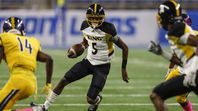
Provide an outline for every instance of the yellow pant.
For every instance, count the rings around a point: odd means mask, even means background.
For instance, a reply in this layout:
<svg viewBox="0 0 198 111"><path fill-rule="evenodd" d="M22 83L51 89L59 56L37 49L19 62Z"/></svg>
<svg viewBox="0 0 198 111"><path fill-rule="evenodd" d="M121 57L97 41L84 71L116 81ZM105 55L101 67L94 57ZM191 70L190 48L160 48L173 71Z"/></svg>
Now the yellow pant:
<svg viewBox="0 0 198 111"><path fill-rule="evenodd" d="M168 75L166 78L166 80L168 80L175 77L180 75L180 73L179 68L175 68L177 69L172 70ZM188 93L185 94L176 96L176 99L178 103L185 103L187 101L187 97Z"/></svg>
<svg viewBox="0 0 198 111"><path fill-rule="evenodd" d="M21 68L16 68L10 72L10 77L9 79L0 92L0 110L7 111L5 110L10 110L15 103L19 100L24 99L30 96L35 93L36 87L36 78L33 72L32 71Z"/></svg>

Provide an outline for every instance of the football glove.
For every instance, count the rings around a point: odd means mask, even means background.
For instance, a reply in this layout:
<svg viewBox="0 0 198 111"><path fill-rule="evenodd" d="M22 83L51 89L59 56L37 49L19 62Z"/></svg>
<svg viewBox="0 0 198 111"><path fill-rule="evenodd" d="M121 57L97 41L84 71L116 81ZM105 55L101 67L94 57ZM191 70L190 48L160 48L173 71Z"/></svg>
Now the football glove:
<svg viewBox="0 0 198 111"><path fill-rule="evenodd" d="M161 55L162 53L162 49L160 45L161 44L157 44L153 41L150 41L150 46L149 44L148 51L149 51L157 55Z"/></svg>
<svg viewBox="0 0 198 111"><path fill-rule="evenodd" d="M51 83L47 83L44 87L43 86L42 93L44 93L48 95L51 91L52 85Z"/></svg>

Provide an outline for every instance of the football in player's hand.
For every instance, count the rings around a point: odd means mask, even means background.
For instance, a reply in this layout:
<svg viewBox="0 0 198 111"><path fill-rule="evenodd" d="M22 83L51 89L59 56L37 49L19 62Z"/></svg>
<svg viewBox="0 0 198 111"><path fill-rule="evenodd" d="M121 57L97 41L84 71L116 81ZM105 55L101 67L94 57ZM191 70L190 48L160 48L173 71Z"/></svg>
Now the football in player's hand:
<svg viewBox="0 0 198 111"><path fill-rule="evenodd" d="M67 56L70 58L75 58L81 55L82 55L83 51L84 53L84 48L82 44L78 43L80 44L75 44L70 48L68 50Z"/></svg>

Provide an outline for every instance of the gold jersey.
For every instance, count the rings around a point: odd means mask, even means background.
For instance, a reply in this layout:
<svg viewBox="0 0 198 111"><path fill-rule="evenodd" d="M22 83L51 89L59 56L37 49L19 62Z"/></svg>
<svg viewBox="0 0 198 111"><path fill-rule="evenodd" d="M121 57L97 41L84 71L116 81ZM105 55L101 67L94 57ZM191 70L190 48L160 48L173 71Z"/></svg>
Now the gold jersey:
<svg viewBox="0 0 198 111"><path fill-rule="evenodd" d="M186 44L188 39L189 35L196 35L195 31L189 26L184 23L176 23L174 24L172 29L168 31L168 35L167 33L166 38L168 39L170 46L171 50L181 59L183 63L187 62L187 60L188 60L194 55L195 51L195 47L191 46Z"/></svg>
<svg viewBox="0 0 198 111"><path fill-rule="evenodd" d="M10 33L2 33L1 35L0 33L0 37L1 43L0 41L0 46L3 46L4 50L4 58L7 64L10 71L11 71L16 67L20 67L28 69L34 71L36 67L37 55L38 51L41 49L40 44L40 43L36 38L32 37L28 37L14 34Z"/></svg>

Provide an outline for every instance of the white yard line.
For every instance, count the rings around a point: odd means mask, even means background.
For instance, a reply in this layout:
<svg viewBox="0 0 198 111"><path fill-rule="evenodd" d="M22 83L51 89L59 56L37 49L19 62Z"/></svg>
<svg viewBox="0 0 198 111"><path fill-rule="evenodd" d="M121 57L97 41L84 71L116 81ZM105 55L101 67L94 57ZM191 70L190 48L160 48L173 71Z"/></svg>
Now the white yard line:
<svg viewBox="0 0 198 111"><path fill-rule="evenodd" d="M149 97L149 94L102 94L103 97L111 97L115 98L120 97L138 97L136 98L143 97ZM86 97L86 94L63 94L59 96L62 98L68 98L72 97L73 98ZM46 97L46 95L42 94L41 95L37 95L37 97ZM191 97L198 97L196 95L192 94L188 95Z"/></svg>
<svg viewBox="0 0 198 111"><path fill-rule="evenodd" d="M153 87L154 86L140 87L127 87L119 86L117 87L105 87L104 90L122 90L120 89L125 90L141 89L152 89ZM88 89L89 86L85 87L72 86L70 87L65 87L65 90L79 90ZM37 89L41 89L44 87L40 87Z"/></svg>
<svg viewBox="0 0 198 111"><path fill-rule="evenodd" d="M149 94L125 94L127 95L123 94L102 94L103 97L149 97ZM86 97L86 94L63 94L65 95L60 95L60 97L66 97L64 98L74 97L78 97L76 98L81 97ZM39 97L46 97L46 95L42 95L44 94L40 95L36 95Z"/></svg>
<svg viewBox="0 0 198 111"><path fill-rule="evenodd" d="M153 106L153 104L151 103L101 103L101 106ZM55 107L64 106L88 106L88 104L85 104L75 103L73 104L52 104L52 106L57 106ZM166 105L173 106L179 106L179 104L177 103L169 103ZM17 104L14 106L29 106L29 104ZM197 103L193 103L193 106L198 106L198 104Z"/></svg>

